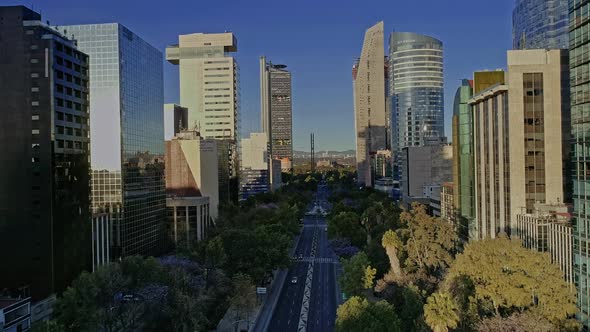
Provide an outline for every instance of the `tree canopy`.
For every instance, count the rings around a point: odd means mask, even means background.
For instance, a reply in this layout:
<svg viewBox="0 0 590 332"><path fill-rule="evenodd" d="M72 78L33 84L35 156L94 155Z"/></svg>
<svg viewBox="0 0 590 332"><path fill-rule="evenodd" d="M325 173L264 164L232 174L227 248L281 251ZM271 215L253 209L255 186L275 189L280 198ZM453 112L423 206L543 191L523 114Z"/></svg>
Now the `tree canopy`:
<svg viewBox="0 0 590 332"><path fill-rule="evenodd" d="M392 305L383 300L375 303L371 303L366 299L354 295L337 309L336 327L336 331L349 332L396 332L401 331L399 319L396 315Z"/></svg>

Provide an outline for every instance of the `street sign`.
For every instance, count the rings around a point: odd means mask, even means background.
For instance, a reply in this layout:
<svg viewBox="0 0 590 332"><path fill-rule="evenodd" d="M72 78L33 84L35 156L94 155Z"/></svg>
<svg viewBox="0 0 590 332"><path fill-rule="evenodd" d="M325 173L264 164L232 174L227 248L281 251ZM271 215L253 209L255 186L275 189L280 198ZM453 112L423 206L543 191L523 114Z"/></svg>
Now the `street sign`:
<svg viewBox="0 0 590 332"><path fill-rule="evenodd" d="M267 292L267 288L265 287L257 287L256 292L258 294L266 294Z"/></svg>

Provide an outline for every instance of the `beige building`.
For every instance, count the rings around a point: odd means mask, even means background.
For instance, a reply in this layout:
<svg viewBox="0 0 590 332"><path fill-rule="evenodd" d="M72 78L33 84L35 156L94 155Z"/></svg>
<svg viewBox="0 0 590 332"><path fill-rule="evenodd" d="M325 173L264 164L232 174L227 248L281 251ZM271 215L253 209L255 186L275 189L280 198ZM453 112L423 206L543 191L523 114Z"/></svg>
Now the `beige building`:
<svg viewBox="0 0 590 332"><path fill-rule="evenodd" d="M180 104L188 109L187 124L189 130L198 130L204 138L219 140L217 144L218 152L218 174L219 200L225 202L230 201L230 179L236 177L239 169L237 146L239 134L239 94L238 65L235 58L230 54L237 51L237 41L233 33L196 33L179 36L178 44L166 47L166 59L171 63L179 66L180 88Z"/></svg>
<svg viewBox="0 0 590 332"><path fill-rule="evenodd" d="M564 278L568 283L573 284L573 279L572 226L570 221L571 217L572 207L564 204L535 204L534 213L523 213L517 215L515 231L513 237L520 239L524 247L541 252L549 252L552 263L558 265L564 274Z"/></svg>
<svg viewBox="0 0 590 332"><path fill-rule="evenodd" d="M270 158L268 151L268 142L266 133L251 133L249 138L242 138L241 143L241 154L242 158L241 163L240 190L242 199L246 199L251 195L278 189L282 185L281 160Z"/></svg>
<svg viewBox="0 0 590 332"><path fill-rule="evenodd" d="M199 33L179 35L179 44L166 47L166 58L171 64L179 65L180 87L180 104L188 108L188 125L191 130L198 127L204 138L227 139L237 139L238 123L238 64L230 52L237 52L237 41L232 33L215 33L211 34Z"/></svg>
<svg viewBox="0 0 590 332"><path fill-rule="evenodd" d="M377 151L387 149L387 123L385 89L385 62L383 22L379 22L366 31L360 59L353 65L353 82L356 141L356 157L358 177L358 183L367 186L372 186L371 171L371 156Z"/></svg>
<svg viewBox="0 0 590 332"><path fill-rule="evenodd" d="M166 142L166 192L168 198L191 197L208 197L208 203L210 207L208 213L215 220L218 215L219 193L217 155L217 142L214 140L201 138L197 132L189 131L178 133L172 140Z"/></svg>
<svg viewBox="0 0 590 332"><path fill-rule="evenodd" d="M505 84L498 84L476 94L469 102L472 108L474 127L474 143L476 215L477 224L472 235L478 239L489 237L494 238L500 233L511 234L514 230L518 214L533 212L535 203L558 203L564 201L563 158L567 156L563 128L569 120L564 109L570 107L562 96L567 92L562 84L567 76L567 58L561 50L520 50L508 52L508 70Z"/></svg>

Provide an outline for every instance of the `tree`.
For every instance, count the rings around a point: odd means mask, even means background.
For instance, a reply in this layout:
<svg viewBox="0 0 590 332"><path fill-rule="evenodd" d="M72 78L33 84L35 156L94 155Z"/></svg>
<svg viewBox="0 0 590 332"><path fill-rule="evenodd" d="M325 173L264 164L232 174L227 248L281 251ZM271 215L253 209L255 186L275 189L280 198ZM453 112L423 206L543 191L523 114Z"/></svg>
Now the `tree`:
<svg viewBox="0 0 590 332"><path fill-rule="evenodd" d="M434 332L447 332L451 328L456 328L459 320L459 317L457 313L457 307L449 294L445 292L438 292L430 296L427 300L427 302L424 307L424 317L427 324L431 327Z"/></svg>
<svg viewBox="0 0 590 332"><path fill-rule="evenodd" d="M343 268L343 272L339 280L342 291L349 296L353 296L360 295L364 289L372 287L375 270L370 267L368 257L363 251L348 259L342 259Z"/></svg>
<svg viewBox="0 0 590 332"><path fill-rule="evenodd" d="M407 227L401 230L402 240L405 244L404 248L407 255L405 262L405 266L406 272L410 273L414 280L423 284L423 288L430 289L434 287L442 277L445 271L451 263L453 259L452 253L457 236L450 223L446 222L439 218L432 217L427 214L425 206L417 203L413 203L411 211L404 211L401 215L401 220Z"/></svg>
<svg viewBox="0 0 590 332"><path fill-rule="evenodd" d="M448 272L444 285L447 290L450 284L458 278L466 277L470 279L475 288L474 296L478 303L478 310L485 316L507 317L516 312L533 311L553 324L558 325L576 312L576 299L574 293L563 279L562 273L556 265L551 264L548 254L532 251L522 247L519 242L510 240L506 238L496 238L469 243L462 254L458 255L455 262Z"/></svg>
<svg viewBox="0 0 590 332"><path fill-rule="evenodd" d="M253 311L256 306L256 296L255 287L250 277L244 274L238 273L233 278L233 295L231 298L230 302L236 312L236 321L241 319L245 315L249 325L249 314Z"/></svg>
<svg viewBox="0 0 590 332"><path fill-rule="evenodd" d="M366 243L366 233L360 223L360 217L354 212L341 212L328 218L328 235L331 237L349 238L352 245L362 249Z"/></svg>
<svg viewBox="0 0 590 332"><path fill-rule="evenodd" d="M399 321L392 306L385 301L380 301L376 303L369 303L367 299L354 296L337 308L336 331L357 332L363 331L382 332L396 332L401 331Z"/></svg>
<svg viewBox="0 0 590 332"><path fill-rule="evenodd" d="M226 261L227 257L223 245L223 241L221 236L217 236L212 239L208 241L205 250L206 281L206 287L209 288L209 271L223 265Z"/></svg>
<svg viewBox="0 0 590 332"><path fill-rule="evenodd" d="M403 277L402 276L401 268L397 252L402 246L402 242L394 231L389 230L384 233L382 240L382 245L385 249L390 262L390 271L395 277L399 278Z"/></svg>

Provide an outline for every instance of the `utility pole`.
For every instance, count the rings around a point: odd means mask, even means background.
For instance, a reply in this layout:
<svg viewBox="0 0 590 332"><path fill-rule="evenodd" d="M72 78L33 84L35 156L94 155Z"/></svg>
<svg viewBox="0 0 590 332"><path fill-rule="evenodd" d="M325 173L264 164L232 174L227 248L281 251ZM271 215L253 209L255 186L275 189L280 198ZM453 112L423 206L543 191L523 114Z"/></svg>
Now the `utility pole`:
<svg viewBox="0 0 590 332"><path fill-rule="evenodd" d="M315 167L315 158L314 141L314 133L311 133L311 163L310 167L311 173L314 173Z"/></svg>

